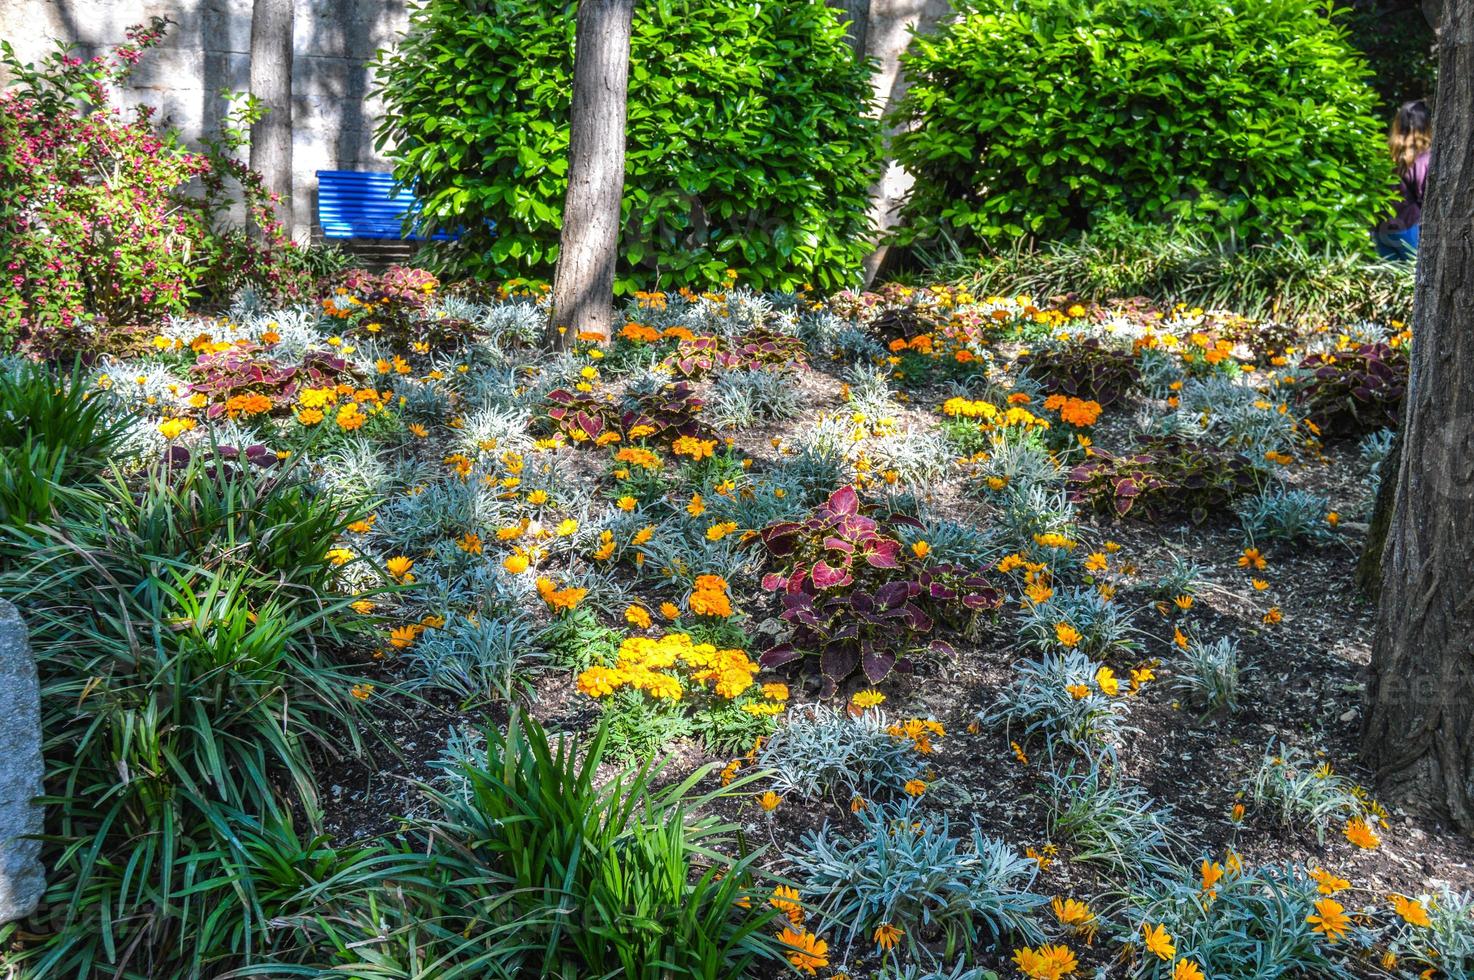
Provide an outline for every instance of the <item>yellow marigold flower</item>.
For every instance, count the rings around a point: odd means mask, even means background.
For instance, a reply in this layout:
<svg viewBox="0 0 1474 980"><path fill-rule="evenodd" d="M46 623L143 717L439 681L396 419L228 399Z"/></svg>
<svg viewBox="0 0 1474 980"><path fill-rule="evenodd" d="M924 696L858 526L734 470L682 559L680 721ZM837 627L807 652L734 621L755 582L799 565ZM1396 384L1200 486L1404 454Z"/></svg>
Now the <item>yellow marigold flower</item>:
<svg viewBox="0 0 1474 980"><path fill-rule="evenodd" d="M789 688L787 684L775 682L768 682L761 685L761 691L764 696L772 700L779 701L787 701L790 695Z"/></svg>
<svg viewBox="0 0 1474 980"><path fill-rule="evenodd" d="M1074 648L1079 644L1082 638L1081 634L1067 622L1060 622L1055 625L1056 638L1060 644L1068 648Z"/></svg>
<svg viewBox="0 0 1474 980"><path fill-rule="evenodd" d="M867 689L855 693L850 700L850 707L861 711L878 706L886 701L886 695L874 689Z"/></svg>
<svg viewBox="0 0 1474 980"><path fill-rule="evenodd" d="M181 418L170 418L161 423L158 427L159 432L163 435L166 440L172 440L183 433L191 430L196 427L196 423L193 419Z"/></svg>
<svg viewBox="0 0 1474 980"><path fill-rule="evenodd" d="M674 620L680 617L680 608L673 603L667 601L660 604L660 613L668 620Z"/></svg>
<svg viewBox="0 0 1474 980"><path fill-rule="evenodd" d="M720 540L737 529L738 526L736 522L718 522L708 527L705 535L708 540L712 541L716 541Z"/></svg>
<svg viewBox="0 0 1474 980"><path fill-rule="evenodd" d="M697 493L692 496L690 501L685 508L687 513L692 517L698 517L702 515L706 509L702 495Z"/></svg>
<svg viewBox="0 0 1474 980"><path fill-rule="evenodd" d="M391 646L397 649L405 649L412 645L423 628L418 624L410 624L394 628L391 632L389 641Z"/></svg>
<svg viewBox="0 0 1474 980"><path fill-rule="evenodd" d="M773 811L781 804L782 800L780 796L771 790L768 790L756 797L757 802L762 809L767 812Z"/></svg>
<svg viewBox="0 0 1474 980"><path fill-rule="evenodd" d="M1061 945L1043 945L1036 950L1030 947L1018 948L1013 955L1013 960L1020 973L1031 980L1060 980L1078 969L1078 962L1074 954L1068 947Z"/></svg>
<svg viewBox="0 0 1474 980"><path fill-rule="evenodd" d="M456 541L458 548L468 554L478 555L483 553L483 544L480 536L472 532L466 532Z"/></svg>
<svg viewBox="0 0 1474 980"><path fill-rule="evenodd" d="M883 923L873 932L873 938L879 948L888 951L895 947L903 934L903 930L897 926L889 923Z"/></svg>
<svg viewBox="0 0 1474 980"><path fill-rule="evenodd" d="M1163 961L1169 961L1175 956L1176 948L1172 938L1165 928L1164 924L1151 925L1145 922L1142 927L1145 948Z"/></svg>
<svg viewBox="0 0 1474 980"><path fill-rule="evenodd" d="M530 565L530 559L526 554L518 552L510 555L502 561L502 566L508 573L516 575L525 572Z"/></svg>
<svg viewBox="0 0 1474 980"><path fill-rule="evenodd" d="M804 918L804 914L799 894L795 887L780 885L774 889L768 903L783 913L792 924L796 926L800 925Z"/></svg>
<svg viewBox="0 0 1474 980"><path fill-rule="evenodd" d="M627 622L641 629L646 629L650 628L652 621L649 612L639 605L631 605L626 608L624 615Z"/></svg>
<svg viewBox="0 0 1474 980"><path fill-rule="evenodd" d="M930 544L924 540L915 542L911 545L911 549L914 555L918 558L923 558L927 557L931 550Z"/></svg>
<svg viewBox="0 0 1474 980"><path fill-rule="evenodd" d="M353 685L349 692L356 700L365 701L371 696L374 689L374 685L366 683L359 683Z"/></svg>
<svg viewBox="0 0 1474 980"><path fill-rule="evenodd" d="M1201 968L1193 960L1181 959L1174 966L1172 980L1205 980L1205 976Z"/></svg>
<svg viewBox="0 0 1474 980"><path fill-rule="evenodd" d="M582 693L595 699L611 694L627 681L625 676L618 671L602 666L593 666L582 672L576 682L577 689Z"/></svg>
<svg viewBox="0 0 1474 980"><path fill-rule="evenodd" d="M570 518L562 521L559 525L556 532L558 537L569 537L576 533L579 527L579 521Z"/></svg>
<svg viewBox="0 0 1474 980"><path fill-rule="evenodd" d="M1431 928L1432 924L1427 911L1421 901L1395 894L1388 896L1397 914L1408 924L1423 928Z"/></svg>
<svg viewBox="0 0 1474 980"><path fill-rule="evenodd" d="M1119 693L1119 680L1115 677L1113 669L1102 665L1095 674L1095 682L1102 692L1113 697Z"/></svg>
<svg viewBox="0 0 1474 980"><path fill-rule="evenodd" d="M1369 850L1377 848L1381 842L1379 837L1364 819L1359 818L1348 821L1343 829L1343 833L1347 840L1357 847Z"/></svg>
<svg viewBox="0 0 1474 980"><path fill-rule="evenodd" d="M917 779L911 779L906 782L903 787L904 791L909 795L915 797L923 795L926 791L928 785L923 780Z"/></svg>
<svg viewBox="0 0 1474 980"><path fill-rule="evenodd" d="M1324 895L1333 895L1339 892L1351 888L1351 883L1347 880L1339 877L1319 867L1310 869L1309 873L1312 879L1316 881L1320 893Z"/></svg>
<svg viewBox="0 0 1474 980"><path fill-rule="evenodd" d="M634 510L637 505L637 501L634 497L626 495L621 497L616 501L616 505L621 511L630 512Z"/></svg>
<svg viewBox="0 0 1474 980"><path fill-rule="evenodd" d="M1069 928L1091 941L1098 929L1096 916L1084 902L1071 898L1055 897L1051 903L1051 910L1060 924Z"/></svg>
<svg viewBox="0 0 1474 980"><path fill-rule="evenodd" d="M386 561L385 568L392 577L402 580L406 579L414 564L413 560L404 556L395 556Z"/></svg>
<svg viewBox="0 0 1474 980"><path fill-rule="evenodd" d="M810 975L816 975L817 969L828 966L827 952L828 948L827 942L810 933L786 928L778 935L779 941L786 947L785 954L790 963L798 972Z"/></svg>
<svg viewBox="0 0 1474 980"><path fill-rule="evenodd" d="M325 555L331 563L336 566L340 566L353 560L357 556L352 550L345 548L332 548Z"/></svg>
<svg viewBox="0 0 1474 980"><path fill-rule="evenodd" d="M1350 922L1342 905L1333 899L1328 898L1317 900L1314 904L1315 911L1306 917L1306 921L1312 925L1314 931L1324 934L1329 941L1333 942L1347 934Z"/></svg>

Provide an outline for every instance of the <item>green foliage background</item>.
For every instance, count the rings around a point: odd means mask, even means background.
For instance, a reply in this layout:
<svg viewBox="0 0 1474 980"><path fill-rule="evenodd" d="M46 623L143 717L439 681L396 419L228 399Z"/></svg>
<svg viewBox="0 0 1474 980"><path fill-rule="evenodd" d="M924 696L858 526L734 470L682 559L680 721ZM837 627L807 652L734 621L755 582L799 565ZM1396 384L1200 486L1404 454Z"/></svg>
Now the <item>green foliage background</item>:
<svg viewBox="0 0 1474 980"><path fill-rule="evenodd" d="M622 257L617 289L716 285L730 266L755 288L785 288L808 282L825 289L849 285L865 253L867 189L880 170L879 125L865 114L871 95L867 66L854 57L835 12L815 0L653 0L636 4L632 43ZM413 13L408 34L375 64L388 110L379 140L393 142L397 176L414 185L428 219L467 229L459 244L442 249L441 260L455 273L491 278L548 278L556 260L566 177L574 31L573 5L555 0L431 0Z"/></svg>
<svg viewBox="0 0 1474 980"><path fill-rule="evenodd" d="M906 210L910 238L953 237L966 248L1032 237L1056 240L1090 228L1106 214L1140 222L1170 221L1185 229L1256 245L1291 237L1308 246L1368 251L1368 230L1387 205L1392 180L1375 93L1366 83L1368 69L1325 0L1259 0L1243 5L1214 0L958 0L959 19L930 37L918 37L905 64L913 83L896 116L912 128L896 140L897 156L919 179Z"/></svg>

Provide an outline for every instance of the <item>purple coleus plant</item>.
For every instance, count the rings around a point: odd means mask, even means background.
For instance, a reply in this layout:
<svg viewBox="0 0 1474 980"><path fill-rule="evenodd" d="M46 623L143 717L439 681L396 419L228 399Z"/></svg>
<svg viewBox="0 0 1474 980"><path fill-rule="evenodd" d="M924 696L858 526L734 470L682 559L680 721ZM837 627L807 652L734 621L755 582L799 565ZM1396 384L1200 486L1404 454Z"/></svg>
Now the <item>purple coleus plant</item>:
<svg viewBox="0 0 1474 980"><path fill-rule="evenodd" d="M558 389L549 393L547 415L559 429L581 442L595 440L604 432L614 432L625 438L652 441L665 437L673 439L682 435L697 436L701 430L696 416L705 405L689 384L680 381L639 399L631 407L623 410L607 395Z"/></svg>
<svg viewBox="0 0 1474 980"><path fill-rule="evenodd" d="M762 666L772 669L817 655L827 697L857 669L873 684L881 681L893 670L911 670L913 655L922 651L952 654L951 644L931 635L939 621L951 623L1000 606L1004 595L990 583L982 570L972 571L951 564L930 564L902 544L890 527L863 513L856 489L844 486L802 521L776 523L761 531L758 540L778 569L763 576L762 588L780 594L783 607L779 617L791 626L791 634L761 655Z"/></svg>

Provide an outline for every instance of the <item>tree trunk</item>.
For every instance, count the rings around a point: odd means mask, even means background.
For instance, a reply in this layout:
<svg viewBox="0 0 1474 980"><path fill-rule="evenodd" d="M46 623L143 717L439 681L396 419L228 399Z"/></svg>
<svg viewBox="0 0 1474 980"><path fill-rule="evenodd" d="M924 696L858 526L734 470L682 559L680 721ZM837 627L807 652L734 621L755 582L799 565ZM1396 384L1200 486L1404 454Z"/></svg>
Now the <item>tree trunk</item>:
<svg viewBox="0 0 1474 980"><path fill-rule="evenodd" d="M559 256L552 291L548 340L551 347L566 347L580 335L594 335L606 340L611 336L615 317L613 288L618 252L625 164L626 113L633 0L580 0L577 18L575 61L570 127L569 184L564 207Z"/></svg>
<svg viewBox="0 0 1474 980"><path fill-rule="evenodd" d="M1361 591L1375 604L1379 599L1382 579L1382 562L1396 501L1397 475L1401 458L1401 434L1396 434L1387 456L1378 467L1380 481L1374 501L1363 550L1355 572L1355 580Z"/></svg>
<svg viewBox="0 0 1474 980"><path fill-rule="evenodd" d="M858 58L866 58L868 51L868 30L870 14L870 0L827 0L827 5L840 11L847 22L847 37Z"/></svg>
<svg viewBox="0 0 1474 980"><path fill-rule="evenodd" d="M293 138L292 95L294 18L294 0L253 0L251 29L250 92L267 112L250 127L249 167L261 175L264 188L284 203L290 198L292 186L292 142ZM253 231L259 234L261 230L248 215Z"/></svg>
<svg viewBox="0 0 1474 980"><path fill-rule="evenodd" d="M1449 3L1444 10L1434 141L1417 274L1412 363L1392 522L1383 559L1381 599L1368 686L1363 755L1374 771L1382 799L1432 814L1474 834L1474 593L1468 582L1474 566L1474 4Z"/></svg>

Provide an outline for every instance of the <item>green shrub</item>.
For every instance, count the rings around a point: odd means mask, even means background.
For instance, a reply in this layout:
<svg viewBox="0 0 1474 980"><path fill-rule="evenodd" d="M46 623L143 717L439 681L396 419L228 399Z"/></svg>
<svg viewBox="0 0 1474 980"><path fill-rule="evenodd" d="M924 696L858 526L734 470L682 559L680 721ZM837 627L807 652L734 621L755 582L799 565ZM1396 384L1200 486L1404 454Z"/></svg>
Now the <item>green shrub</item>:
<svg viewBox="0 0 1474 980"><path fill-rule="evenodd" d="M871 93L868 72L853 56L834 11L806 0L689 2L660 0L637 5L632 38L620 289L715 286L731 269L759 289L811 282L820 289L847 285L865 252L867 187L878 172L878 124L865 115ZM380 140L393 142L397 177L414 184L427 220L467 231L459 243L443 250L442 259L455 272L490 278L548 275L556 259L566 180L574 21L565 3L552 0L432 0L416 10L404 40L378 60L379 84L389 107Z"/></svg>
<svg viewBox="0 0 1474 980"><path fill-rule="evenodd" d="M906 210L912 236L950 235L966 246L1034 237L1051 241L1089 228L1106 213L1146 220L1174 220L1195 231L1225 230L1234 240L1255 245L1287 237L1368 252L1368 227L1387 203L1390 175L1365 65L1322 0L1273 0L1237 6L1216 0L959 0L960 17L932 37L919 37L905 63L912 84L895 117L910 128L896 140L897 156L919 179Z"/></svg>

